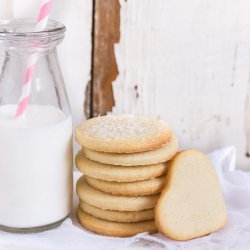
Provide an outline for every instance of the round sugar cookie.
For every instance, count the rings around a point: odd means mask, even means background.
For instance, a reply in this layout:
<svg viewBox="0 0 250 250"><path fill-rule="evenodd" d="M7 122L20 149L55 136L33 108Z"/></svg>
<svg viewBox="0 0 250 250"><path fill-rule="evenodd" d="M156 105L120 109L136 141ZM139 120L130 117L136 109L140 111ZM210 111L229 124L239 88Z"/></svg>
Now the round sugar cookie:
<svg viewBox="0 0 250 250"><path fill-rule="evenodd" d="M138 211L125 211L107 210L101 209L82 201L80 201L80 208L85 212L95 217L106 220L120 222L136 222L150 220L154 219L154 209L149 209Z"/></svg>
<svg viewBox="0 0 250 250"><path fill-rule="evenodd" d="M94 161L107 164L126 166L147 165L157 164L160 163L168 161L174 157L178 150L178 141L175 135L174 134L170 137L169 141L160 148L155 150L144 152L127 154L111 153L106 153L94 151L86 148L84 148L84 152L86 157Z"/></svg>
<svg viewBox="0 0 250 250"><path fill-rule="evenodd" d="M93 161L85 157L83 151L80 151L76 156L76 165L79 170L86 175L94 178L109 181L124 182L128 182L139 181L153 178L161 176L166 174L168 166L170 162L161 163L152 165L138 166L116 166L108 164L105 164Z"/></svg>
<svg viewBox="0 0 250 250"><path fill-rule="evenodd" d="M76 187L76 191L79 198L83 201L99 208L104 209L123 211L138 211L155 207L160 194L151 195L147 196L121 196L109 194L98 190L90 186L86 181L83 175L78 181Z"/></svg>
<svg viewBox="0 0 250 250"><path fill-rule="evenodd" d="M167 142L172 133L170 127L158 119L124 114L122 115L109 115L92 118L77 126L75 131L76 139L83 147L91 149L95 151L118 153L128 153L141 152L155 149L160 147Z"/></svg>
<svg viewBox="0 0 250 250"><path fill-rule="evenodd" d="M88 184L97 189L104 192L116 195L133 196L142 196L147 195L156 194L161 192L166 182L166 176L163 176L155 178L148 180L132 182L117 182L111 181L113 182L93 178L91 177L85 176L85 178L88 183Z"/></svg>
<svg viewBox="0 0 250 250"><path fill-rule="evenodd" d="M105 220L98 218L95 217L85 212L84 212L79 208L78 207L77 216L79 221L81 225L90 231L95 232L95 233L107 236L120 237L127 237L135 235L144 232L155 233L158 231L155 225L154 220L150 220L141 222L128 223L116 222Z"/></svg>

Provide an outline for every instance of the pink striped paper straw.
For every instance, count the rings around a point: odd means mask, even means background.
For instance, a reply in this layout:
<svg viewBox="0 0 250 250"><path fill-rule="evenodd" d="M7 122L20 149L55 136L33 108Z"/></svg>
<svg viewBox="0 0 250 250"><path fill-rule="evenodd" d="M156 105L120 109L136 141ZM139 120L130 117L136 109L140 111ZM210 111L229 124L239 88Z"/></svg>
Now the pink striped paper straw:
<svg viewBox="0 0 250 250"><path fill-rule="evenodd" d="M21 95L19 99L18 105L15 116L16 118L22 115L26 110L29 103L31 92L31 83L33 72L34 72L38 56L38 53L34 52L36 53L34 53L28 57L28 61L25 76L24 82L23 82ZM41 4L41 5L38 17L36 23L35 31L37 32L42 31L45 29L47 24L52 5L52 0L43 0Z"/></svg>

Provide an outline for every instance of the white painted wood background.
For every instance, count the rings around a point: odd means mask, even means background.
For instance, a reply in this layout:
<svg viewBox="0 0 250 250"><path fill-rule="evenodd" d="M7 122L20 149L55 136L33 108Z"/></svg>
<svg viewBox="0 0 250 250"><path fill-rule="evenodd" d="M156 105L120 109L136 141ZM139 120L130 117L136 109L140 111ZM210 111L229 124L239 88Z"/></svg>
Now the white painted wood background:
<svg viewBox="0 0 250 250"><path fill-rule="evenodd" d="M121 35L120 42L115 47L116 58L119 70L119 75L113 84L115 103L112 113L133 113L157 116L169 122L180 139L182 148L196 148L206 151L210 151L222 146L235 145L238 151L238 167L245 169L250 169L250 159L245 156L246 152L250 150L250 85L250 0L244 0L120 0L121 8ZM66 38L59 47L59 55L72 109L74 125L85 119L83 109L85 87L90 79L91 57L91 36L92 0L54 0L51 17L64 23L67 27ZM36 17L40 0L0 0L0 17Z"/></svg>
<svg viewBox="0 0 250 250"><path fill-rule="evenodd" d="M250 0L244 0L167 0L137 0L129 1L120 0L121 8L121 35L120 42L114 47L120 75L113 83L115 102L113 113L133 113L157 116L166 121L172 126L180 140L182 148L196 148L206 151L210 151L222 146L233 145L237 146L237 157L238 167L250 170L250 159L245 156L246 152L250 150L250 38Z"/></svg>

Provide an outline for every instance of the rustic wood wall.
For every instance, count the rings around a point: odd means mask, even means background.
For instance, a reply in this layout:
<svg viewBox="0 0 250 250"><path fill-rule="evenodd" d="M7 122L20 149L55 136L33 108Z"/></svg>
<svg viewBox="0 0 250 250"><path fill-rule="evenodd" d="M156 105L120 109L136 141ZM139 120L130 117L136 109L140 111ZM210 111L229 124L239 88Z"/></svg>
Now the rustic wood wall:
<svg viewBox="0 0 250 250"><path fill-rule="evenodd" d="M112 76L105 80L102 73L95 72L102 80L94 80L94 95L98 96L96 104L94 98L94 115L110 111L112 103L112 93L114 98L113 113L132 113L157 116L169 122L180 139L183 148L196 148L206 151L229 145L236 145L238 153L238 167L245 169L250 169L250 160L249 156L250 146L250 90L249 86L250 82L250 1L244 0L207 0L203 1L195 0L172 0L168 1L162 0L120 0L120 38L118 43L117 26L119 13L117 8L112 27L108 25L100 28L111 30L116 26L113 40L109 37L109 53L113 66L110 71ZM95 25L95 36L100 44L102 39ZM100 86L109 85L112 80L113 93L109 87L102 91ZM97 7L95 16L103 15ZM112 49L114 41L115 60L114 62ZM99 69L104 69L105 65L100 62ZM111 18L108 13L112 13L106 5L107 14ZM94 62L99 60L96 53L94 58ZM115 79L117 73L115 63L119 73ZM103 63L106 61L100 56ZM107 1L110 5L112 1Z"/></svg>
<svg viewBox="0 0 250 250"><path fill-rule="evenodd" d="M51 17L63 22L67 27L65 40L59 47L59 56L71 103L74 125L89 117L108 112L119 113L133 113L157 116L170 123L181 142L183 148L195 147L207 152L226 145L235 145L238 152L238 167L245 169L250 169L250 38L250 0L244 0L125 0L55 0ZM0 16L13 17L36 17L40 0L27 0L24 5L20 0L0 0Z"/></svg>
<svg viewBox="0 0 250 250"><path fill-rule="evenodd" d="M118 0L94 0L93 29L93 37L92 60L92 87L90 95L91 100L90 111L90 116L96 116L100 114L104 114L108 111L111 111L114 104L112 89L112 83L116 78L118 74L114 52L114 44L119 42L120 15L120 6Z"/></svg>

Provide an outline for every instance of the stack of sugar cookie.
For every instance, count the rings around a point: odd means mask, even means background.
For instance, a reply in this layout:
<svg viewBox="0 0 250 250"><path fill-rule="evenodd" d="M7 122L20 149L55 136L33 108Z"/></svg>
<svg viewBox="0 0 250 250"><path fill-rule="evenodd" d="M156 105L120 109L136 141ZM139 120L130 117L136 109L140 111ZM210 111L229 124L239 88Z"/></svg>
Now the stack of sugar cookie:
<svg viewBox="0 0 250 250"><path fill-rule="evenodd" d="M119 115L115 116L109 115L91 119L77 126L76 131L76 138L78 142L84 149L76 155L76 164L78 168L84 175L78 180L76 189L80 202L77 214L81 225L91 231L104 235L124 237L134 235L141 232L146 232L153 233L158 231L154 222L154 208L161 192L166 181L166 174L169 162L177 152L178 147L178 143L177 139L168 125L156 119L129 115Z"/></svg>

